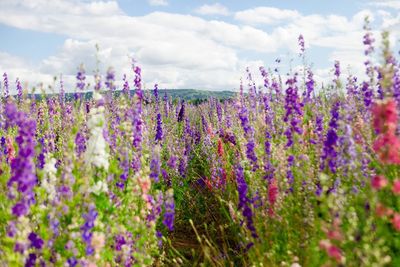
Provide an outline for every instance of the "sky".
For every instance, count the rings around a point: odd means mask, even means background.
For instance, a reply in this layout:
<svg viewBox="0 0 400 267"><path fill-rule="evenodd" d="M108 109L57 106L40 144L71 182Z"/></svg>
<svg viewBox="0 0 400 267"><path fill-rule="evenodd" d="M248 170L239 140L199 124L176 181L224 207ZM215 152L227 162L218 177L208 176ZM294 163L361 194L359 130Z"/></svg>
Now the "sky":
<svg viewBox="0 0 400 267"><path fill-rule="evenodd" d="M84 64L89 80L93 85L93 72L98 68L104 76L109 67L114 68L117 80L121 81L125 73L133 84L131 63L133 57L141 67L145 88L151 89L156 82L160 88L191 88L213 90L238 90L241 77L246 77L246 67L250 69L257 82L260 82L259 66L272 69L278 67L283 74L300 70L303 65L311 66L318 83L326 83L333 79L332 71L335 60L339 60L344 76L350 73L361 76L364 72L363 65L365 59L362 42L364 17L369 16L373 33L379 47L380 31L390 30L392 44L398 44L400 36L400 0L338 0L334 1L312 0L297 1L293 0L216 1L186 0L35 0L0 0L0 73L8 73L11 89L15 91L14 81L18 77L26 87L52 85L55 91L59 90L58 80L61 74L68 91L75 91L75 75L80 64ZM299 56L298 37L301 33L304 37L306 46L305 61Z"/></svg>

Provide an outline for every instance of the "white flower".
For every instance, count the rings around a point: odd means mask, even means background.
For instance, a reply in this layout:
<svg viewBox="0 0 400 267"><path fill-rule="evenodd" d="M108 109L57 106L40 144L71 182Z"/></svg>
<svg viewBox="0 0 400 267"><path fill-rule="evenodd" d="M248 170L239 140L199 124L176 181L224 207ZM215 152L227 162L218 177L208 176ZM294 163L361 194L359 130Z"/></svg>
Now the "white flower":
<svg viewBox="0 0 400 267"><path fill-rule="evenodd" d="M95 107L90 110L88 123L87 123L90 133L90 138L89 138L86 152L85 157L87 164L92 164L100 168L108 169L109 165L109 155L107 151L107 145L103 135L103 129L105 122L104 111L104 107L100 106L101 107ZM96 101L101 100L101 96L98 92L94 92L94 96L93 96Z"/></svg>
<svg viewBox="0 0 400 267"><path fill-rule="evenodd" d="M55 200L56 194L56 186L57 178L56 176L57 170L55 166L56 164L56 159L55 159L50 155L52 154L48 154L47 156L46 154L46 161L43 168L44 172L44 178L41 184L42 186L46 191L48 195L48 199L51 201Z"/></svg>
<svg viewBox="0 0 400 267"><path fill-rule="evenodd" d="M89 192L93 193L97 195L98 195L102 192L107 193L108 191L108 187L107 183L106 183L102 181L99 181L89 189Z"/></svg>

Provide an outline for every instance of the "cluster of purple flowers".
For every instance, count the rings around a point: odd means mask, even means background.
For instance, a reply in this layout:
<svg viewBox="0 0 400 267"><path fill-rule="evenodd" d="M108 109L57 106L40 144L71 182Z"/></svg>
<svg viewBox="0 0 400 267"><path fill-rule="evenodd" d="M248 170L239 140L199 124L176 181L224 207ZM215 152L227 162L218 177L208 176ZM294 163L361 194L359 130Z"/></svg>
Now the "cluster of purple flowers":
<svg viewBox="0 0 400 267"><path fill-rule="evenodd" d="M164 204L165 211L164 215L163 224L171 231L173 231L174 227L175 211L175 204L174 197L172 189L169 189L166 193Z"/></svg>
<svg viewBox="0 0 400 267"><path fill-rule="evenodd" d="M143 126L142 111L142 105L143 95L141 81L141 68L135 65L135 63L133 60L133 65L132 67L135 74L134 85L135 85L137 101L135 110L133 112L133 145L136 150L136 154L133 160L132 165L133 169L137 171L139 170L141 165L140 160L140 155L142 148L142 130Z"/></svg>
<svg viewBox="0 0 400 267"><path fill-rule="evenodd" d="M182 100L180 109L178 115L177 120L178 122L182 122L185 116L185 102L186 101Z"/></svg>
<svg viewBox="0 0 400 267"><path fill-rule="evenodd" d="M85 89L85 78L86 80L85 70L82 64L79 68L79 69L76 76L77 82L76 87L82 91Z"/></svg>
<svg viewBox="0 0 400 267"><path fill-rule="evenodd" d="M238 115L241 122L241 125L245 133L245 136L247 140L246 149L246 155L253 167L253 171L257 170L259 166L258 165L258 159L255 153L254 131L254 128L250 125L247 108L243 104Z"/></svg>
<svg viewBox="0 0 400 267"><path fill-rule="evenodd" d="M92 255L94 252L94 248L93 248L91 243L92 237L93 236L92 229L94 228L94 224L98 214L96 210L96 208L93 204L89 204L88 212L83 214L82 217L84 218L85 222L81 227L82 235L82 239L83 241L86 245L86 255Z"/></svg>
<svg viewBox="0 0 400 267"><path fill-rule="evenodd" d="M246 221L246 225L248 229L249 229L253 237L257 237L256 229L255 229L253 221L253 215L251 207L251 202L247 195L248 193L248 186L245 180L243 168L240 164L237 164L235 171L236 177L236 181L238 189L239 198L238 209L243 212L242 213L243 216Z"/></svg>
<svg viewBox="0 0 400 267"><path fill-rule="evenodd" d="M329 123L329 129L328 129L324 143L323 152L321 158L321 162L320 169L323 170L326 168L326 161L329 168L332 173L336 173L337 161L337 153L336 149L338 140L338 133L337 135L339 117L340 101L336 101L333 105L331 111L331 119Z"/></svg>
<svg viewBox="0 0 400 267"><path fill-rule="evenodd" d="M300 55L304 55L305 49L305 43L303 35L300 34L298 38L298 44L300 47Z"/></svg>
<svg viewBox="0 0 400 267"><path fill-rule="evenodd" d="M4 98L8 98L9 96L9 86L7 73L5 73L3 74L3 78L4 94Z"/></svg>
<svg viewBox="0 0 400 267"><path fill-rule="evenodd" d="M105 84L108 89L112 91L114 91L116 90L115 81L115 72L113 68L109 68L107 71L106 77L106 81Z"/></svg>
<svg viewBox="0 0 400 267"><path fill-rule="evenodd" d="M35 198L33 190L37 182L37 178L35 172L35 168L33 160L35 155L35 145L36 123L34 120L29 119L26 113L18 111L14 104L8 103L5 108L6 126L7 127L19 126L19 133L15 140L19 147L18 155L11 163L11 176L8 182L8 186L12 187L15 183L20 194L21 192L19 201L13 206L12 211L13 215L18 216L16 217L27 215L29 211L29 206L35 202Z"/></svg>
<svg viewBox="0 0 400 267"><path fill-rule="evenodd" d="M284 122L288 123L288 126L284 134L287 138L287 142L286 147L290 148L293 144L293 135L295 132L302 135L302 130L299 126L300 122L300 118L299 117L303 115L302 107L299 101L298 93L298 89L296 84L297 80L297 74L293 78L289 78L285 83L289 86L286 90L285 103L285 114L283 118Z"/></svg>
<svg viewBox="0 0 400 267"><path fill-rule="evenodd" d="M156 83L154 89L154 94L156 101L156 130L155 141L157 142L161 142L163 138L162 119L159 106L159 101L158 86Z"/></svg>

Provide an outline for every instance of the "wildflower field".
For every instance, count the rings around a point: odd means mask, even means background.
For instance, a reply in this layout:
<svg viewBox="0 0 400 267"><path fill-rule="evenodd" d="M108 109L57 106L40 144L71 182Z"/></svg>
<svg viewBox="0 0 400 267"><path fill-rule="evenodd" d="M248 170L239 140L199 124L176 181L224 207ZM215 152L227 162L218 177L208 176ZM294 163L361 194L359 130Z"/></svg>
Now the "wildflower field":
<svg viewBox="0 0 400 267"><path fill-rule="evenodd" d="M259 69L264 81L261 88L255 83L249 70L238 84L239 90L236 97L224 100L212 99L201 103L172 99L155 85L152 91L142 90L140 61L132 64L134 80L123 78L123 88L117 88L113 69L104 75L96 73L94 87L89 89L84 67L79 68L73 99L66 98L62 79L58 95L44 95L38 100L18 81L12 83L4 72L0 113L0 266L302 266L400 266L400 64L395 53L390 51L387 32L382 34L382 44L376 44L367 26L364 38L366 78L342 75L340 62L335 62L332 81L323 88L314 81L312 67L305 65L302 72L283 74L265 67ZM304 38L299 36L299 55L304 57ZM93 98L85 98L84 90L93 90ZM18 95L9 95L12 85L17 89ZM379 64L369 59L379 56Z"/></svg>

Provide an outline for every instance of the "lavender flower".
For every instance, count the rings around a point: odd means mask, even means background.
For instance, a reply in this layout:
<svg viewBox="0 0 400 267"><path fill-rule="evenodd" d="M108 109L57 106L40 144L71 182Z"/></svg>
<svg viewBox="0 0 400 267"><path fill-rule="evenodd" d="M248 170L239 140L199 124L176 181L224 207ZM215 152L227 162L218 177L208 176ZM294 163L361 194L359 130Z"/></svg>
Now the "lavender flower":
<svg viewBox="0 0 400 267"><path fill-rule="evenodd" d="M83 214L82 217L84 218L85 222L81 227L82 235L82 239L83 241L86 245L86 255L91 255L94 253L94 249L92 246L91 242L93 233L92 232L93 227L98 214L94 205L95 204L91 204L89 207L88 212Z"/></svg>
<svg viewBox="0 0 400 267"><path fill-rule="evenodd" d="M141 164L140 159L141 155L142 145L142 130L143 126L142 111L142 104L143 96L141 80L141 68L135 65L135 61L133 59L132 63L132 67L135 74L134 84L135 86L135 92L137 99L136 105L135 109L133 113L133 128L134 132L133 141L133 145L136 150L132 164L133 169L136 171L140 170Z"/></svg>
<svg viewBox="0 0 400 267"><path fill-rule="evenodd" d="M182 122L185 115L185 102L186 101L182 100L181 107L179 111L178 117L177 120L178 122Z"/></svg>
<svg viewBox="0 0 400 267"><path fill-rule="evenodd" d="M247 109L245 105L243 105L239 113L239 118L241 122L242 127L245 133L245 136L247 140L246 149L246 155L249 160L252 164L253 168L253 171L257 170L259 166L258 165L258 159L255 153L254 148L255 150L254 133L254 129L250 124L249 122Z"/></svg>
<svg viewBox="0 0 400 267"><path fill-rule="evenodd" d="M333 105L331 112L331 119L329 123L329 127L324 143L323 152L321 158L322 162L321 163L320 169L323 170L326 168L326 160L328 163L328 167L332 173L336 173L337 163L337 150L336 150L338 139L337 131L338 127L339 114L340 102L336 101Z"/></svg>
<svg viewBox="0 0 400 267"><path fill-rule="evenodd" d="M159 113L157 113L157 118L156 133L155 140L161 142L163 138L163 136L162 121L161 114Z"/></svg>
<svg viewBox="0 0 400 267"><path fill-rule="evenodd" d="M9 86L7 73L5 73L3 74L3 78L4 94L4 98L8 98L9 96Z"/></svg>
<svg viewBox="0 0 400 267"><path fill-rule="evenodd" d="M164 205L165 211L164 215L163 224L170 230L168 231L173 231L174 229L175 208L173 189L171 188L167 190L167 191L165 194L165 198Z"/></svg>
<svg viewBox="0 0 400 267"><path fill-rule="evenodd" d="M247 195L248 193L248 187L244 177L243 167L239 164L237 164L235 172L236 176L236 180L238 189L239 199L238 209L242 211L242 214L246 221L247 228L249 229L253 237L257 237L256 229L255 229L253 221L253 216L252 211L250 205L250 200Z"/></svg>
<svg viewBox="0 0 400 267"><path fill-rule="evenodd" d="M307 71L306 89L305 93L304 91L305 97L303 101L303 105L309 102L311 98L311 94L312 94L314 90L315 82L313 78L313 73L309 68Z"/></svg>
<svg viewBox="0 0 400 267"><path fill-rule="evenodd" d="M31 242L31 246L32 248L41 249L43 247L44 243L43 239L40 238L36 233L32 232L31 232L28 237L29 241Z"/></svg>
<svg viewBox="0 0 400 267"><path fill-rule="evenodd" d="M155 182L159 182L160 168L160 149L157 145L155 148L154 146L152 157L150 164L150 171L151 169L150 175L150 179L151 177L154 181Z"/></svg>
<svg viewBox="0 0 400 267"><path fill-rule="evenodd" d="M167 119L169 112L169 106L167 93L165 90L164 97L164 114Z"/></svg>
<svg viewBox="0 0 400 267"><path fill-rule="evenodd" d="M83 64L81 64L78 71L76 76L77 82L76 87L82 91L85 89L85 78L86 80L85 70Z"/></svg>
<svg viewBox="0 0 400 267"><path fill-rule="evenodd" d="M18 77L16 80L17 95L18 101L21 101L23 92L22 86L20 81Z"/></svg>
<svg viewBox="0 0 400 267"><path fill-rule="evenodd" d="M333 81L336 85L338 88L339 86L340 80L339 80L341 72L340 71L340 62L336 60L334 64L334 75L335 77Z"/></svg>
<svg viewBox="0 0 400 267"><path fill-rule="evenodd" d="M303 35L300 34L298 38L298 44L300 47L300 56L303 55L304 55L305 49L305 44Z"/></svg>
<svg viewBox="0 0 400 267"><path fill-rule="evenodd" d="M130 94L130 89L128 80L126 76L126 74L124 74L123 79L124 82L123 87L123 92L124 94L129 96Z"/></svg>
<svg viewBox="0 0 400 267"><path fill-rule="evenodd" d="M29 211L29 206L35 202L35 199L33 189L37 182L37 178L35 174L33 159L35 155L35 145L36 123L34 120L30 120L25 112L20 112L16 109L15 105L10 103L6 105L5 109L6 123L6 127L17 125L19 129L19 134L15 139L19 147L18 155L11 163L11 176L8 182L8 186L11 187L15 182L18 190L21 194L20 200L12 207L12 214L18 217L27 215Z"/></svg>
<svg viewBox="0 0 400 267"><path fill-rule="evenodd" d="M369 25L369 18L367 17L366 16L365 21L363 28L366 32L364 36L363 37L363 44L365 45L365 49L364 51L365 55L371 55L369 54L373 53L374 49L373 45L375 41L371 32L371 29Z"/></svg>
<svg viewBox="0 0 400 267"><path fill-rule="evenodd" d="M59 101L62 106L64 105L65 95L64 84L63 79L61 74L60 77L60 88Z"/></svg>
<svg viewBox="0 0 400 267"><path fill-rule="evenodd" d="M106 80L105 84L107 88L111 91L115 91L116 90L115 81L115 71L112 67L108 68L106 76Z"/></svg>

